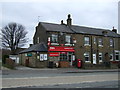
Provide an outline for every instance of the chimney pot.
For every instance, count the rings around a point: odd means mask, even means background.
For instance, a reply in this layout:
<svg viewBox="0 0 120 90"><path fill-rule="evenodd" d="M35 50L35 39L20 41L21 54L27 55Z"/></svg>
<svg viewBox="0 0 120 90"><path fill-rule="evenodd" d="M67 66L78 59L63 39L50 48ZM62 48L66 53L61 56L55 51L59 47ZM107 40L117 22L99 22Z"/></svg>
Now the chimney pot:
<svg viewBox="0 0 120 90"><path fill-rule="evenodd" d="M64 24L62 19L61 22L62 26Z"/></svg>
<svg viewBox="0 0 120 90"><path fill-rule="evenodd" d="M70 26L72 25L72 21L71 16L72 15L68 14L67 25Z"/></svg>
<svg viewBox="0 0 120 90"><path fill-rule="evenodd" d="M116 29L113 27L112 31L116 33L117 33L117 29Z"/></svg>

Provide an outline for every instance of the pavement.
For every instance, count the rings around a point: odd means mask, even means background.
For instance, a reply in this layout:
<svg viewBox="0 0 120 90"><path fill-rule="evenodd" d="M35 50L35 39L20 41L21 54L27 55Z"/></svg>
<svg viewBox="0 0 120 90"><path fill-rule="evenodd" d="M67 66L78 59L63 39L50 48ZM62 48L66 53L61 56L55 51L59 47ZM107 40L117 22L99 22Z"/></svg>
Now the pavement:
<svg viewBox="0 0 120 90"><path fill-rule="evenodd" d="M53 70L51 71L57 70L62 72L71 73L87 73L100 72L119 72L120 70L120 69L87 69L73 68L33 68L22 66L18 66L17 65L16 70L47 70L45 71L49 70ZM7 70L6 68L5 70ZM9 70L9 69L8 68L8 70Z"/></svg>

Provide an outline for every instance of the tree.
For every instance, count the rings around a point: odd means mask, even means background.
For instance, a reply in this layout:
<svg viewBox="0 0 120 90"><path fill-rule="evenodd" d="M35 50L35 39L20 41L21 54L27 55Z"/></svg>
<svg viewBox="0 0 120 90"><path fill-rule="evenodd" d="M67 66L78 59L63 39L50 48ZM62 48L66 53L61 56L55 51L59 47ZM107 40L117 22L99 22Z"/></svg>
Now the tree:
<svg viewBox="0 0 120 90"><path fill-rule="evenodd" d="M10 49L12 54L15 54L16 50L19 48L24 46L27 41L27 40L26 36L28 32L26 31L24 26L20 24L14 23L10 23L3 28L2 29L1 31L2 35L2 47L9 48Z"/></svg>

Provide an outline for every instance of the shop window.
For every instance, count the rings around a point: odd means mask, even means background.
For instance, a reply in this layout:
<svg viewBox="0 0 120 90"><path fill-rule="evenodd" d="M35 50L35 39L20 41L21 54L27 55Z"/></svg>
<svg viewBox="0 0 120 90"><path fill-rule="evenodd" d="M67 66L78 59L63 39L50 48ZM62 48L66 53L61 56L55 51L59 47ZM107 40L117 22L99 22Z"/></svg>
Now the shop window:
<svg viewBox="0 0 120 90"><path fill-rule="evenodd" d="M85 60L85 62L89 62L89 52L85 52L84 54Z"/></svg>
<svg viewBox="0 0 120 90"><path fill-rule="evenodd" d="M90 45L90 38L88 37L84 37L84 45Z"/></svg>
<svg viewBox="0 0 120 90"><path fill-rule="evenodd" d="M102 62L102 53L99 53L99 62Z"/></svg>
<svg viewBox="0 0 120 90"><path fill-rule="evenodd" d="M101 38L98 39L98 44L99 46L103 46L103 39Z"/></svg>
<svg viewBox="0 0 120 90"><path fill-rule="evenodd" d="M115 59L116 61L120 61L120 55L119 51L115 51Z"/></svg>
<svg viewBox="0 0 120 90"><path fill-rule="evenodd" d="M58 35L56 34L52 34L52 41L50 42L54 43L58 43Z"/></svg>
<svg viewBox="0 0 120 90"><path fill-rule="evenodd" d="M70 35L66 35L66 36L65 40L66 44L70 44L71 35L70 37Z"/></svg>
<svg viewBox="0 0 120 90"><path fill-rule="evenodd" d="M110 61L113 61L113 54L111 52L110 57Z"/></svg>
<svg viewBox="0 0 120 90"><path fill-rule="evenodd" d="M65 54L60 54L60 61L67 61L67 55Z"/></svg>
<svg viewBox="0 0 120 90"><path fill-rule="evenodd" d="M110 46L113 46L113 39L110 39Z"/></svg>

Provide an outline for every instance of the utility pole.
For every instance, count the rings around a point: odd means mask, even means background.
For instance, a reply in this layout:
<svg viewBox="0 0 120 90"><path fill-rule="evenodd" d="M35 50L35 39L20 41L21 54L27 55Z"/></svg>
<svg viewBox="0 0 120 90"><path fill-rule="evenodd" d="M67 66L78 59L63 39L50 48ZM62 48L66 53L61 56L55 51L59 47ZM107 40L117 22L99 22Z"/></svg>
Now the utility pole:
<svg viewBox="0 0 120 90"><path fill-rule="evenodd" d="M40 21L40 17L42 16L38 16L38 24Z"/></svg>

